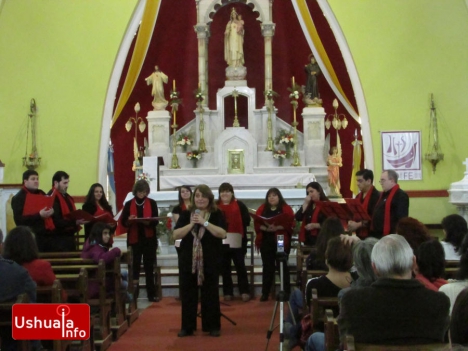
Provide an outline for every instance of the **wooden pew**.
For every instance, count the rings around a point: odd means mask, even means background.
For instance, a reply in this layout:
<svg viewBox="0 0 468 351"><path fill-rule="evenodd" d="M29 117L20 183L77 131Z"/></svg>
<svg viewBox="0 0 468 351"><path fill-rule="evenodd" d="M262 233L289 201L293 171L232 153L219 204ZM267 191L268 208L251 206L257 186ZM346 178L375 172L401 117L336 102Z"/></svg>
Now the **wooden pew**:
<svg viewBox="0 0 468 351"><path fill-rule="evenodd" d="M114 340L117 340L128 328L128 323L126 317L125 302L122 298L121 291L121 267L120 258L116 258L111 266L106 268L106 274L112 276L114 288L113 298L114 314L112 318L111 329L113 333ZM75 268L79 266L86 269L95 269L96 265L94 261L90 259L75 258L65 259L54 258L49 260L55 271L63 270L67 271L71 266Z"/></svg>
<svg viewBox="0 0 468 351"><path fill-rule="evenodd" d="M299 241L298 240L297 245L296 262L297 272L297 276L296 278L298 286L303 286L306 282L303 281L303 270L307 270L306 261L307 258L312 251L316 247L314 246L310 246L304 245Z"/></svg>
<svg viewBox="0 0 468 351"><path fill-rule="evenodd" d="M27 294L21 294L13 301L0 303L0 327L4 327L11 328L12 326L12 309L14 304L19 303L29 303L29 298ZM17 340L17 351L31 351L31 344L29 340Z"/></svg>
<svg viewBox="0 0 468 351"><path fill-rule="evenodd" d="M447 351L452 349L450 344L436 343L429 344L407 345L389 345L371 344L355 343L353 335L346 335L346 345L345 349L349 351L374 351L378 350L387 351Z"/></svg>
<svg viewBox="0 0 468 351"><path fill-rule="evenodd" d="M53 261L51 262L52 268L61 281L65 279L71 280L76 279L76 274L84 268L88 274L88 282L97 282L99 286L99 294L98 298L92 299L87 299L87 303L92 307L97 307L99 313L92 316L97 323L94 323L96 337L94 342L96 347L102 351L106 350L110 346L112 339L112 335L110 331L110 318L112 299L107 299L106 294L106 286L105 282L106 274L106 268L103 260L100 260L99 264L85 264L55 265Z"/></svg>
<svg viewBox="0 0 468 351"><path fill-rule="evenodd" d="M319 297L316 289L312 289L312 295L311 300L309 305L310 307L310 311L314 324L320 321L325 322L325 309L334 309L336 310L339 306L338 297Z"/></svg>
<svg viewBox="0 0 468 351"><path fill-rule="evenodd" d="M129 302L128 307L126 312L127 320L130 327L133 323L137 320L139 316L137 301L137 291L139 288L139 280L135 280L133 277L133 255L132 248L128 247L127 251L122 254L121 260L127 264L128 274L128 287L127 291L132 297L132 301ZM158 276L161 277L160 271Z"/></svg>
<svg viewBox="0 0 468 351"><path fill-rule="evenodd" d="M336 320L331 309L326 309L325 312L324 335L325 333L325 351L334 351L339 349L340 342L338 325Z"/></svg>

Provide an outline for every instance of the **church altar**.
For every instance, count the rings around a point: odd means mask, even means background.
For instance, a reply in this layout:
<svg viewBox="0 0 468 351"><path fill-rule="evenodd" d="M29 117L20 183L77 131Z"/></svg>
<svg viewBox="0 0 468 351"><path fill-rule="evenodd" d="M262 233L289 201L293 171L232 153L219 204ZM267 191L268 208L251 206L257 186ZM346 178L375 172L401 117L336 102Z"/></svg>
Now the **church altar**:
<svg viewBox="0 0 468 351"><path fill-rule="evenodd" d="M303 132L296 130L296 108L291 99L294 121L291 125L277 116L273 98L266 99L263 108L257 108L255 88L247 84L248 67L244 67L244 22L233 6L226 28L224 48L226 64L224 85L216 91L216 109L210 110L208 102L209 62L207 56L212 15L216 8L213 0L201 0L198 5L197 23L194 28L198 39L198 75L199 87L196 94L198 103L193 119L179 129L176 120L178 97L175 80L171 94L172 113L153 104L154 108L146 117L148 124L148 143L143 161L143 172L150 180L151 195L158 201L162 192L169 192L182 185L206 184L215 191L223 181L231 183L236 192L262 189L262 199L268 188L277 187L294 198L293 187L305 187L310 181L318 181L327 193L329 193L325 142L324 109L319 105L305 107L300 114L303 120ZM265 63L264 92L272 92L273 77L271 47L271 40L274 35L275 25L272 21L271 2L259 1L256 9L259 13L260 30L265 42L263 54ZM187 151L198 151L202 157L197 161L189 160L176 141L189 134L193 140ZM289 145L288 149L282 144L274 145L274 139L281 133L294 134L293 146ZM277 158L273 157L275 150L287 151L289 157L280 164ZM227 106L232 103L233 99L235 108L233 125L226 125L232 113ZM292 76L292 85L295 91L301 88L295 85ZM239 125L237 118L238 114L241 119L245 125ZM299 198L303 199L305 192L301 189ZM237 99L247 102L237 105ZM177 100L175 110L172 102ZM163 164L157 164L162 157Z"/></svg>

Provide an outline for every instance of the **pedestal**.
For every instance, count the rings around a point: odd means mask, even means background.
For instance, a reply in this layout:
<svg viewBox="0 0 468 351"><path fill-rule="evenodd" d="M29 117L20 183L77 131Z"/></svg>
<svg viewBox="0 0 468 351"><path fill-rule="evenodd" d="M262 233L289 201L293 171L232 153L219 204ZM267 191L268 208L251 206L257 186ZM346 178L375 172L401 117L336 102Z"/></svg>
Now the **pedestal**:
<svg viewBox="0 0 468 351"><path fill-rule="evenodd" d="M303 109L302 117L303 115L303 130L304 144L303 148L305 156L305 165L312 166L326 167L326 161L323 155L325 140L325 131L324 122L325 112L322 107L307 107Z"/></svg>
<svg viewBox="0 0 468 351"><path fill-rule="evenodd" d="M449 202L457 207L459 214L468 222L468 158L466 158L465 162L462 163L466 165L466 170L464 174L464 178L461 181L450 184L450 188L448 191L450 195Z"/></svg>
<svg viewBox="0 0 468 351"><path fill-rule="evenodd" d="M172 136L172 132L170 129L170 121L171 117L170 113L166 110L159 111L152 111L148 112L147 118L148 124L148 138L149 148L148 152L150 156L164 155L168 155L170 152L170 136ZM164 161L168 162L165 157Z"/></svg>

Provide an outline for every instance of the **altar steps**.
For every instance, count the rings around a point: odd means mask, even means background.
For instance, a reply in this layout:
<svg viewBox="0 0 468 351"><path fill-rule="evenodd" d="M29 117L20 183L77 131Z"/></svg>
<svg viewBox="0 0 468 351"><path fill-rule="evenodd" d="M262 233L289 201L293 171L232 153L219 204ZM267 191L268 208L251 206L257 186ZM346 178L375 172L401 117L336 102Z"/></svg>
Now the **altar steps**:
<svg viewBox="0 0 468 351"><path fill-rule="evenodd" d="M175 297L179 296L179 273L177 265L177 255L162 255L158 257L158 272L160 272L160 280L158 276L157 280L161 282L160 292L162 297ZM261 296L262 276L262 262L259 254L255 254L253 270L253 276L254 296ZM296 281L296 256L292 254L289 258L289 264L291 280L291 285L295 285ZM232 277L234 285L234 296L240 296L237 287L237 274L233 265L232 268ZM146 286L145 276L143 267L141 267L140 280L140 288L145 290ZM249 283L251 282L250 263L250 255L248 254L246 258L246 264ZM222 279L221 275L219 280L220 296L223 296L222 287ZM278 291L280 284L278 274L276 274L276 285Z"/></svg>

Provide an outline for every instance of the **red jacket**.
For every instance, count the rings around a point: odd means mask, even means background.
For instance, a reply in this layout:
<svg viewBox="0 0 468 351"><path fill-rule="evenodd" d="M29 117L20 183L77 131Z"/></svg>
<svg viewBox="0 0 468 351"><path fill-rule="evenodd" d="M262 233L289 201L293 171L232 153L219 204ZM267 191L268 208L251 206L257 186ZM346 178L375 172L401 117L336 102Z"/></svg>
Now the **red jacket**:
<svg viewBox="0 0 468 351"><path fill-rule="evenodd" d="M36 282L37 286L52 286L56 278L56 277L52 269L51 265L48 261L41 259L36 259L29 262L23 263L23 267L27 270L32 279ZM67 301L67 295L66 291L62 288L62 301L65 302Z"/></svg>

